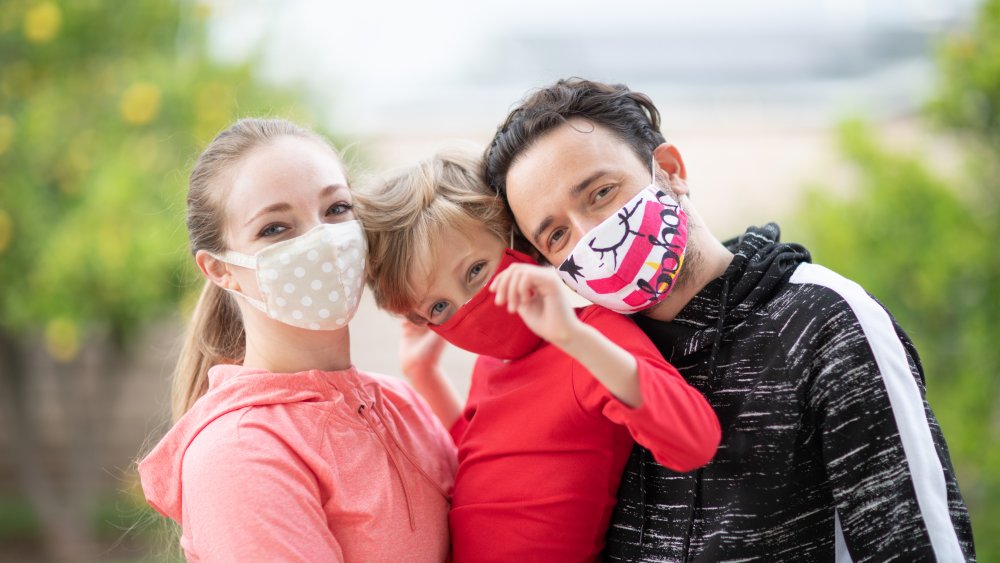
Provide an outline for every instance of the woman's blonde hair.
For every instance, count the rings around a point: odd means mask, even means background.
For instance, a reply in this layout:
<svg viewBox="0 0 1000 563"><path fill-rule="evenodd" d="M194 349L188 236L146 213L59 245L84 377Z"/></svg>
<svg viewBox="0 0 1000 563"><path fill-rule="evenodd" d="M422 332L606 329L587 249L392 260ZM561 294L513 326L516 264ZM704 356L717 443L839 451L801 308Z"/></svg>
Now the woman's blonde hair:
<svg viewBox="0 0 1000 563"><path fill-rule="evenodd" d="M216 255L226 251L224 203L230 187L228 172L254 149L282 137L296 137L312 140L328 147L337 155L332 145L322 136L286 120L249 118L239 120L217 135L201 153L190 175L187 199L187 226L192 255L203 249ZM206 280L189 324L174 376L171 405L173 420L179 419L208 388L208 370L214 365L241 361L245 354L245 332L239 309L232 296L210 281Z"/></svg>
<svg viewBox="0 0 1000 563"><path fill-rule="evenodd" d="M359 191L354 198L355 210L366 231L369 248L367 266L368 284L379 307L396 314L407 315L418 300L409 278L413 268L422 257L436 256L435 243L443 229L450 227L462 232L485 228L505 242L511 236L512 220L502 200L486 186L481 176L481 159L472 152L456 148L442 151L432 157Z"/></svg>

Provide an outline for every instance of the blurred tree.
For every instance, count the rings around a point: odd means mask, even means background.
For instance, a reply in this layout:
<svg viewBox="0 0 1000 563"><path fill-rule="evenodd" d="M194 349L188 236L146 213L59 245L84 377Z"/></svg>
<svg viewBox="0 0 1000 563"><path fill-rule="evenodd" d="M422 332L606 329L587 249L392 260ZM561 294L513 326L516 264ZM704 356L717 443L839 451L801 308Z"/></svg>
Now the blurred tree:
<svg viewBox="0 0 1000 563"><path fill-rule="evenodd" d="M867 125L852 120L841 127L841 146L858 173L857 195L845 199L831 195L832 190L814 189L805 203L800 226L817 260L852 278L885 303L916 342L925 368L929 400L947 437L960 486L971 513L979 561L1000 561L1000 462L1000 280L1000 108L1000 0L985 1L972 30L949 39L939 53L939 91L926 113L961 149L962 168L946 177L929 170L937 155L909 155L886 149Z"/></svg>
<svg viewBox="0 0 1000 563"><path fill-rule="evenodd" d="M291 98L254 81L249 63L235 67L223 67L206 56L205 22L209 4L163 0L141 2L0 0L0 414L11 440L10 460L40 522L53 556L61 560L90 558L90 528L97 498L103 431L95 422L118 401L119 370L140 328L176 308L192 280L183 215L187 167L204 144L239 114L274 114L297 117ZM39 369L55 369L61 400L55 420L62 422L66 446L57 468L64 478L54 479L51 463L42 463L39 403L31 381Z"/></svg>

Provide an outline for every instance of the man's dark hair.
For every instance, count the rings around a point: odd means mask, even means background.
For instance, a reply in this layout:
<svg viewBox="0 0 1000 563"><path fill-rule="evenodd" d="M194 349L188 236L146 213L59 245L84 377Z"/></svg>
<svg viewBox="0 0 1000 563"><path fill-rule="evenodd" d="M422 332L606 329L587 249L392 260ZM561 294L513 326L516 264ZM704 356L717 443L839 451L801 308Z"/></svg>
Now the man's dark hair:
<svg viewBox="0 0 1000 563"><path fill-rule="evenodd" d="M483 169L485 180L496 192L506 198L506 175L513 162L544 134L574 117L586 119L606 128L628 145L641 160L649 160L654 148L666 141L660 132L660 115L649 97L619 84L606 84L573 77L561 80L550 86L533 92L514 109L499 128L484 154Z"/></svg>

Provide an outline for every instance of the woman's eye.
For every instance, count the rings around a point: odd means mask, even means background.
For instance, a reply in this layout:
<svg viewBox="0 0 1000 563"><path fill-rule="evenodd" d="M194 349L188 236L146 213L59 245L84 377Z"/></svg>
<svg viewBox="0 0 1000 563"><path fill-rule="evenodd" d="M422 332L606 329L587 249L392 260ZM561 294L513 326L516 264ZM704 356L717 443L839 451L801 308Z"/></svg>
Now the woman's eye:
<svg viewBox="0 0 1000 563"><path fill-rule="evenodd" d="M486 267L486 262L482 261L475 264L471 267L468 273L468 281L473 281L482 271Z"/></svg>
<svg viewBox="0 0 1000 563"><path fill-rule="evenodd" d="M263 228L258 234L259 237L269 237L277 235L288 229L285 226L277 224L270 224Z"/></svg>
<svg viewBox="0 0 1000 563"><path fill-rule="evenodd" d="M344 202L340 202L332 205L327 211L327 215L340 215L349 212L353 209L352 205Z"/></svg>

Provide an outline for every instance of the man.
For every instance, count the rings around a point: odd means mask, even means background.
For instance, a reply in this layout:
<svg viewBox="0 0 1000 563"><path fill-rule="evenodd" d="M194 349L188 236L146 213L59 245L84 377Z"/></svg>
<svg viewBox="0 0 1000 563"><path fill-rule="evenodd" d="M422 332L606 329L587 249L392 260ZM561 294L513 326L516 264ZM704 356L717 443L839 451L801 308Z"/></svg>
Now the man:
<svg viewBox="0 0 1000 563"><path fill-rule="evenodd" d="M625 473L605 552L607 559L637 561L852 561L975 560L971 528L942 433L924 397L924 376L915 348L890 315L857 284L813 263L803 246L779 243L777 225L748 229L740 239L723 244L712 235L689 200L685 167L679 151L660 135L658 112L648 97L625 88L572 78L533 93L510 114L484 155L485 180L507 200L520 231L572 288L597 303L624 312L638 311L634 318L663 354L715 407L724 433L713 462L686 475L661 468L644 449L636 447Z"/></svg>

